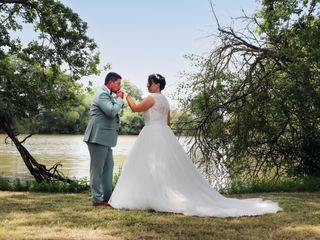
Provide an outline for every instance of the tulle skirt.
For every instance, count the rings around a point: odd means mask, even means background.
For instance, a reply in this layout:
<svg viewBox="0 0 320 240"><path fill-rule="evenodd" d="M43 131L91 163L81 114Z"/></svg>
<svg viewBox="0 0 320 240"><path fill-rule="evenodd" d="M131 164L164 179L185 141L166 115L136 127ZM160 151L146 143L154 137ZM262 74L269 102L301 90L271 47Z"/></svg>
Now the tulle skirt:
<svg viewBox="0 0 320 240"><path fill-rule="evenodd" d="M118 181L109 202L113 208L124 209L156 210L154 211L181 213L186 215L199 216L232 217L241 216L258 215L277 212L282 210L277 203L267 200L263 200L259 198L249 199L242 199L226 198L211 187L207 181L203 178L171 130L168 126L153 124L144 127L140 133L127 159L124 164Z"/></svg>

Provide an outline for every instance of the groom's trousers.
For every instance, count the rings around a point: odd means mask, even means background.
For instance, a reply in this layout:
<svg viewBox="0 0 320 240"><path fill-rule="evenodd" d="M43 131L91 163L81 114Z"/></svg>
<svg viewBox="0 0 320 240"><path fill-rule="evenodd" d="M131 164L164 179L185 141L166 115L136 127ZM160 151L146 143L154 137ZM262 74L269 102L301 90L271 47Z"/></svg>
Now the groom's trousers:
<svg viewBox="0 0 320 240"><path fill-rule="evenodd" d="M87 143L90 154L91 161L90 162L90 185L93 202L97 202L108 201L111 195L112 191L112 184L113 172L114 164L112 151L111 147L101 145L93 143Z"/></svg>

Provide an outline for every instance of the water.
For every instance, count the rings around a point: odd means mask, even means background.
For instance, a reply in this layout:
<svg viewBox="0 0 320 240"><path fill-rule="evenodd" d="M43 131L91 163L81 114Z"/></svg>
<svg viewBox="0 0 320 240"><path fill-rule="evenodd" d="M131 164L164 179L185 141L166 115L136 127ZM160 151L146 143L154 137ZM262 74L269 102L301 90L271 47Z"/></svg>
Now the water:
<svg viewBox="0 0 320 240"><path fill-rule="evenodd" d="M64 175L70 178L81 178L88 177L89 173L90 158L86 143L83 142L83 135L35 135L25 141L24 145L35 159L40 163L45 165L49 168L59 162L63 165L60 169ZM5 139L6 135L0 133L0 175L13 179L19 178L22 179L33 179L25 165L19 153L14 145L10 144L5 144ZM115 165L114 172L117 173L123 162L126 158L131 148L137 137L138 136L119 136L117 146L113 150ZM23 136L18 139L22 140Z"/></svg>
<svg viewBox="0 0 320 240"><path fill-rule="evenodd" d="M24 145L35 159L40 163L46 165L47 169L58 163L62 163L62 168L58 168L66 177L79 179L81 178L85 178L89 179L89 174L90 158L86 143L83 142L83 135L35 135L25 141ZM5 139L6 135L0 133L0 176L6 177L11 179L32 180L34 179L25 165L19 153L13 143L5 144ZM114 173L118 173L123 163L127 157L137 137L138 136L119 136L117 145L113 149L114 163L115 161ZM178 139L186 151L188 139L182 137ZM224 184L225 180L219 180ZM23 139L22 135L19 140Z"/></svg>

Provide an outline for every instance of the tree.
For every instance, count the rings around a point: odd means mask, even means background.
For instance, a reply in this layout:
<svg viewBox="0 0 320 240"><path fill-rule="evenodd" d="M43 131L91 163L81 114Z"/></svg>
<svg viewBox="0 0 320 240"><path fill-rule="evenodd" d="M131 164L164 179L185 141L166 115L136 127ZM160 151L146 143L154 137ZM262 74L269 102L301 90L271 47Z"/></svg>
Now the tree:
<svg viewBox="0 0 320 240"><path fill-rule="evenodd" d="M74 133L83 134L89 120L89 113L94 93L91 89L84 89L82 85L76 86L73 92L76 96L76 102L68 109L62 108L43 109L43 111L34 117L20 120L15 122L14 129L21 133L43 133L47 134L58 133L65 133L72 134ZM144 125L142 114L138 113L133 113L127 105L122 111L121 115L120 130L120 134L129 135L138 134ZM142 101L142 93L136 86L126 79L122 79L122 87L127 90L133 98L138 101Z"/></svg>
<svg viewBox="0 0 320 240"><path fill-rule="evenodd" d="M182 101L184 108L190 110L194 116L194 142L190 153L202 170L213 177L222 176L237 179L268 178L277 179L282 176L310 175L315 177L320 175L320 90L320 51L319 47L320 27L319 2L314 0L291 0L287 1L279 0L263 0L261 10L251 17L243 16L247 23L246 27L240 31L236 31L232 28L221 27L218 22L218 35L214 35L220 42L207 57L190 56L191 60L200 68L199 73L187 75L189 82L181 87L190 96Z"/></svg>
<svg viewBox="0 0 320 240"><path fill-rule="evenodd" d="M15 123L14 127L18 132L23 133L27 133L54 134L59 134L63 133L70 134L83 134L86 128L86 126L89 120L89 114L92 97L92 91L84 91L83 86L79 86L80 90L76 91L81 93L76 95L76 102L69 109L63 108L65 109L58 108L50 109L46 109L35 117L21 120Z"/></svg>
<svg viewBox="0 0 320 240"><path fill-rule="evenodd" d="M132 112L130 108L127 105L122 111L121 118L121 122L120 134L127 135L137 135L143 127L144 125L144 121L141 113L136 113ZM123 81L122 79L122 87L137 101L142 101L142 94L141 90L128 80L124 79Z"/></svg>
<svg viewBox="0 0 320 240"><path fill-rule="evenodd" d="M62 176L57 169L58 164L50 169L36 161L23 145L26 138L20 141L15 131L12 127L15 121L36 116L46 109L61 108L66 107L75 100L77 80L82 76L97 73L97 66L99 59L94 41L87 36L87 24L81 20L78 15L58 1L50 0L0 0L0 70L0 126L13 142L30 172L38 182L56 179L70 182L71 180ZM21 31L25 25L32 25L37 38L24 45L19 38L14 38L16 32Z"/></svg>

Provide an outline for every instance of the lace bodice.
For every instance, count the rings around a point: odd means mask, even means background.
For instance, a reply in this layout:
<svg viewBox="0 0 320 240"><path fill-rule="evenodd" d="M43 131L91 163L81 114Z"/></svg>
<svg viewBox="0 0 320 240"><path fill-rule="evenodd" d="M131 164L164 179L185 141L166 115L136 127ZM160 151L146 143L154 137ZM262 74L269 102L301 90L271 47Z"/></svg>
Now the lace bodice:
<svg viewBox="0 0 320 240"><path fill-rule="evenodd" d="M167 125L167 119L168 113L170 109L168 100L165 96L159 93L152 93L151 95L154 99L155 102L153 106L143 113L143 116L145 121L145 125L157 124L166 125Z"/></svg>

